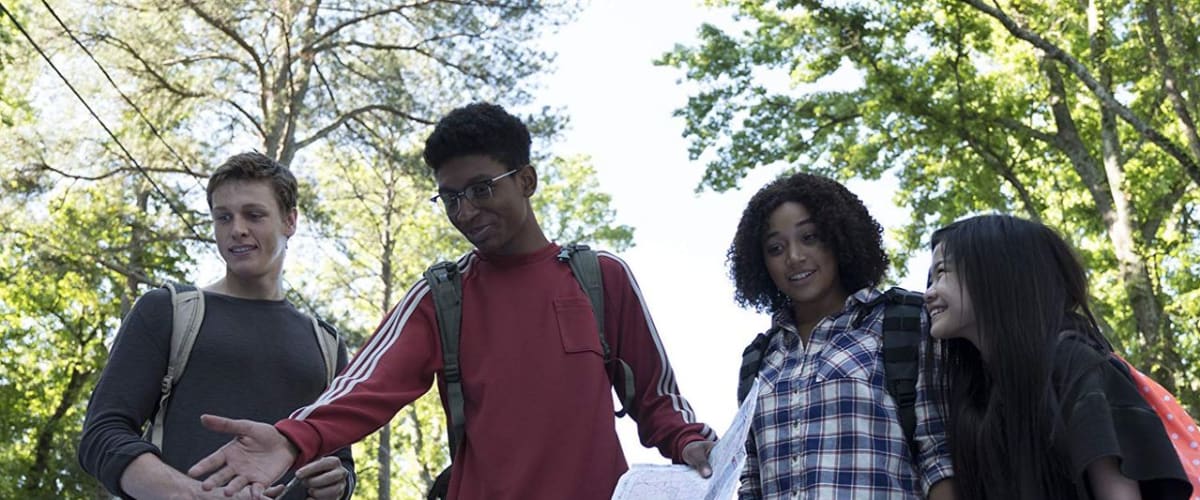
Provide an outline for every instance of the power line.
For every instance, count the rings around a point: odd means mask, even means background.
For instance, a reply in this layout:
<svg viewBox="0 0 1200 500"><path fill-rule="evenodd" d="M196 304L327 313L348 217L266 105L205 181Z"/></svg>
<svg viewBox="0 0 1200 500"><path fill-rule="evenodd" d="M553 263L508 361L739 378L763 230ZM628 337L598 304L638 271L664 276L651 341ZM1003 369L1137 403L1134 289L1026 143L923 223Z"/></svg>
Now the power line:
<svg viewBox="0 0 1200 500"><path fill-rule="evenodd" d="M168 143L155 126L135 103L122 91L108 72L85 45L79 40L47 2L43 0L42 3L68 36L88 57L97 67L116 91L137 114L148 127L154 135L182 165L185 172L197 178L202 176L193 170L177 151Z"/></svg>
<svg viewBox="0 0 1200 500"><path fill-rule="evenodd" d="M198 241L204 241L204 237L197 232L193 224L175 205L172 200L145 169L140 164L100 117L86 100L76 89L25 29L14 15L0 2L0 12L7 16L17 29L43 58L56 74L83 105L135 167L138 172L142 174L155 191L175 214L183 221L185 225Z"/></svg>

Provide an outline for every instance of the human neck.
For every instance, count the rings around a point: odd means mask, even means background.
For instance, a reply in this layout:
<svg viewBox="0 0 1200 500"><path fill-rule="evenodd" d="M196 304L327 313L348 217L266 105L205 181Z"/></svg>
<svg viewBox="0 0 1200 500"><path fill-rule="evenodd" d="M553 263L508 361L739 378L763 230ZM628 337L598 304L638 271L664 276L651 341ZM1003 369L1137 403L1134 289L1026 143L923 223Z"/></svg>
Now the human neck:
<svg viewBox="0 0 1200 500"><path fill-rule="evenodd" d="M282 300L284 295L279 274L274 274L256 279L247 280L228 274L226 276L205 288L207 290L239 298L261 300Z"/></svg>
<svg viewBox="0 0 1200 500"><path fill-rule="evenodd" d="M818 302L796 303L791 305L793 317L799 336L806 345L812 332L823 319L839 312L843 308L848 295L840 291L827 295Z"/></svg>

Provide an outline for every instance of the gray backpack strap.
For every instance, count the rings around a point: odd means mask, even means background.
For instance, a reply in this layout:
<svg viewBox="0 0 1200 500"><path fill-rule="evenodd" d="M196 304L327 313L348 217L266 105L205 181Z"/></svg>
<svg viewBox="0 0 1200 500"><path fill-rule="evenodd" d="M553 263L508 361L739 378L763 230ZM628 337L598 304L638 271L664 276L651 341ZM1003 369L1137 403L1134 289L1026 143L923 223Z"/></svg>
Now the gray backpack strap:
<svg viewBox="0 0 1200 500"><path fill-rule="evenodd" d="M604 291L598 255L585 244L570 244L562 247L557 259L568 263L576 279L589 298L597 325L605 366L612 384L617 392L622 408L616 412L617 417L624 416L632 406L635 390L634 378L631 367L619 358L614 358L605 334ZM613 377L612 373L614 369L613 365L620 369L619 380Z"/></svg>
<svg viewBox="0 0 1200 500"><path fill-rule="evenodd" d="M745 348L743 352L741 365L739 369L739 380L737 390L737 397L739 407L748 395L751 388L761 369L763 359L775 330L773 329L757 335L750 345Z"/></svg>
<svg viewBox="0 0 1200 500"><path fill-rule="evenodd" d="M920 346L924 333L921 327L924 299L921 294L898 288L891 288L885 292L886 302L882 326L883 346L882 350L886 387L896 403L899 421L911 453L915 458L919 452L915 439L916 415L915 409L917 396L916 386L919 369Z"/></svg>
<svg viewBox="0 0 1200 500"><path fill-rule="evenodd" d="M169 290L173 309L173 320L168 365L160 386L160 400L151 426L147 431L150 441L161 450L163 443L164 422L168 404L173 388L178 382L186 368L190 354L204 317L205 306L203 292L194 286L169 283L162 285Z"/></svg>
<svg viewBox="0 0 1200 500"><path fill-rule="evenodd" d="M331 326L310 315L309 317L311 321L326 368L326 388L330 385L337 372L338 340L338 331Z"/></svg>

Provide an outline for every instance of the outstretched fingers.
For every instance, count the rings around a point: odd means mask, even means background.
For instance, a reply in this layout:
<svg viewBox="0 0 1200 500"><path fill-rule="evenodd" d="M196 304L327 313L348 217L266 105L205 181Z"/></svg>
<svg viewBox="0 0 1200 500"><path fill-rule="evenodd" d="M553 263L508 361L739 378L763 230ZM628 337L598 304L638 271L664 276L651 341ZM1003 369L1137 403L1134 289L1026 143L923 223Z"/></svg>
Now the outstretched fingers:
<svg viewBox="0 0 1200 500"><path fill-rule="evenodd" d="M237 475L233 477L228 483L224 485L223 491L226 497L231 497L247 486L251 486L251 498L260 498L262 491L261 485L257 485L258 487L254 488L255 485L251 485L248 479L244 476ZM208 479L204 482L207 483Z"/></svg>
<svg viewBox="0 0 1200 500"><path fill-rule="evenodd" d="M198 462L188 469L188 476L202 480L202 488L208 492L221 487L226 496L232 496L247 487L256 499L260 497L264 489L282 475L295 459L295 452L289 449L290 443L272 425L248 420L237 420L204 414L201 419L203 427L216 432L233 435L234 439Z"/></svg>
<svg viewBox="0 0 1200 500"><path fill-rule="evenodd" d="M215 415L204 414L200 417L201 423L206 429L223 434L242 435L249 433L253 428L254 421L232 419Z"/></svg>
<svg viewBox="0 0 1200 500"><path fill-rule="evenodd" d="M224 448L229 446L233 443L228 443L220 449L199 461L188 469L187 473L191 478L199 479L209 475L209 478L203 481L204 489L207 491L211 490L218 485L216 480L212 478L219 472L227 471L232 473L232 470L225 468L226 462L226 458L223 452Z"/></svg>

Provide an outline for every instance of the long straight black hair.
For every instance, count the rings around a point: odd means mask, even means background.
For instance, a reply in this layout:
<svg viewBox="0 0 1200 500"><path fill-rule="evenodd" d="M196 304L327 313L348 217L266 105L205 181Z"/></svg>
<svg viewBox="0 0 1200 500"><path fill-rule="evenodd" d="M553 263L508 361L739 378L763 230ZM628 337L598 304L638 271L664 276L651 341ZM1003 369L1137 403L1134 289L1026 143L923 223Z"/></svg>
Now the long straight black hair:
<svg viewBox="0 0 1200 500"><path fill-rule="evenodd" d="M941 402L947 416L947 432L960 499L1075 498L1078 487L1063 457L1051 451L1055 433L1061 430L1058 399L1052 380L1054 354L1063 330L1078 330L1082 319L1084 333L1106 345L1087 303L1087 280L1085 270L1068 244L1055 231L1040 223L1005 215L982 215L958 221L933 233L932 248L941 247L947 265L960 276L959 282L970 298L978 331L978 341L986 356L967 340L955 338L940 343L944 360L940 368Z"/></svg>

